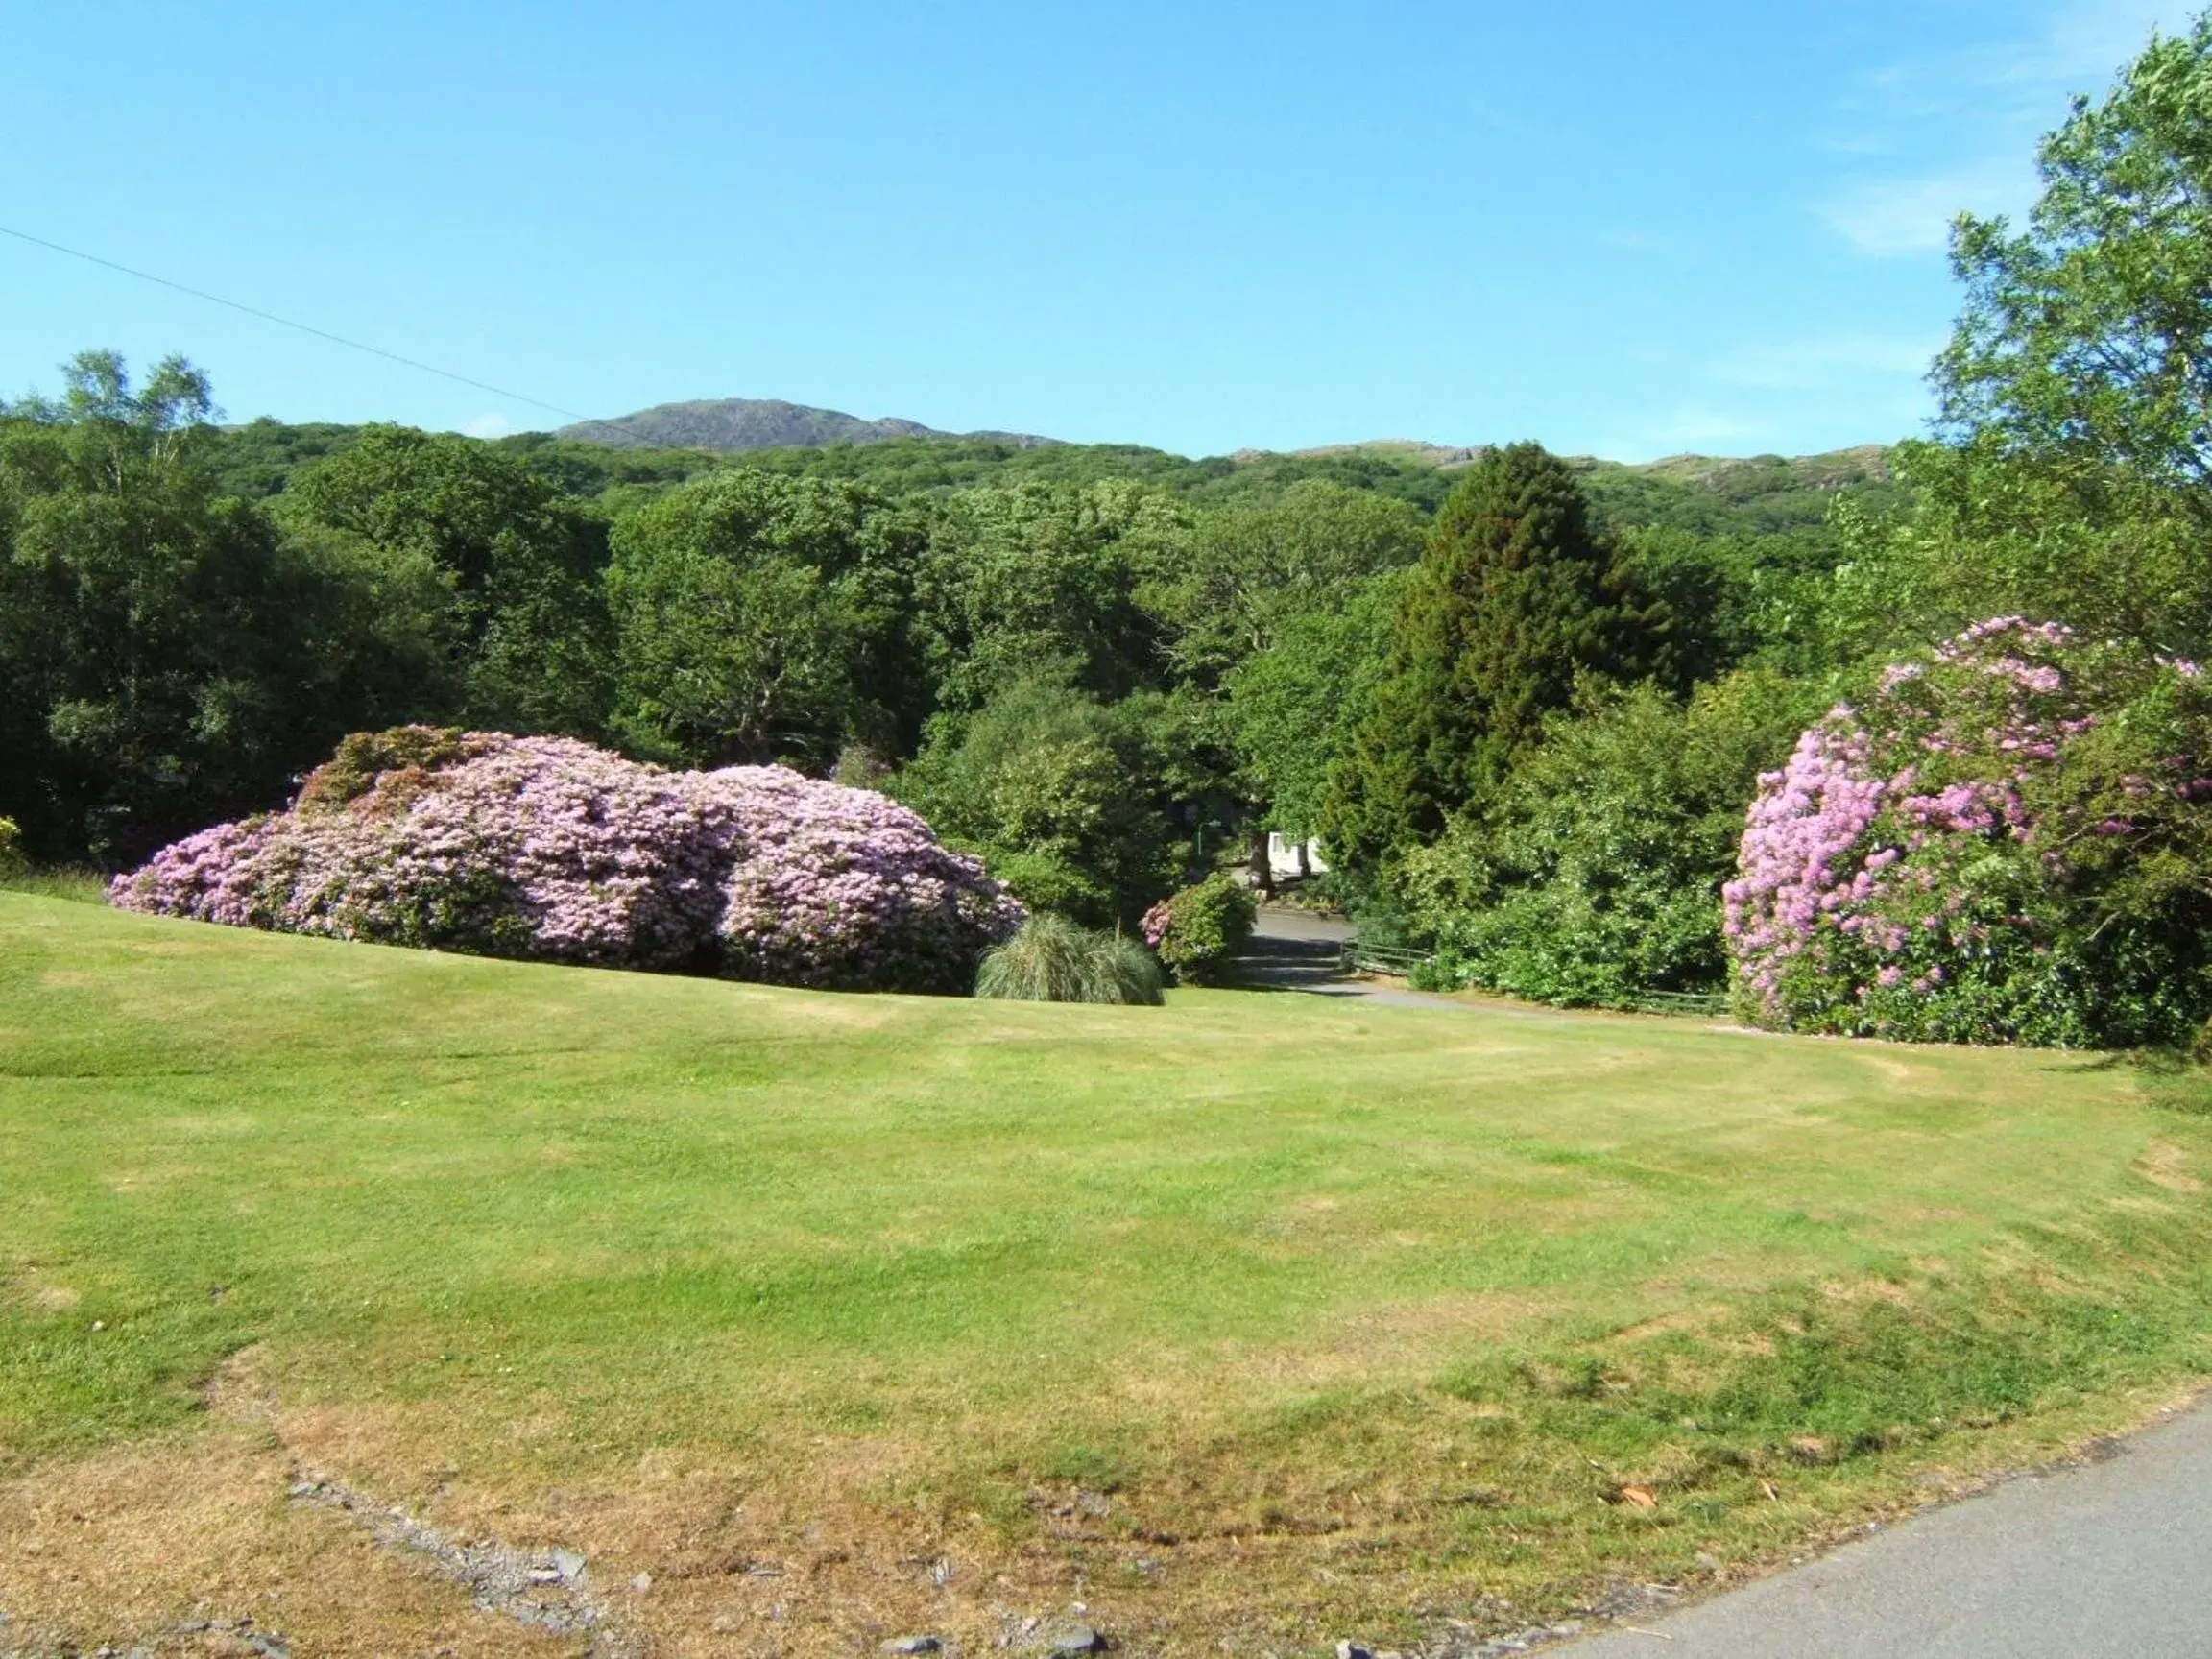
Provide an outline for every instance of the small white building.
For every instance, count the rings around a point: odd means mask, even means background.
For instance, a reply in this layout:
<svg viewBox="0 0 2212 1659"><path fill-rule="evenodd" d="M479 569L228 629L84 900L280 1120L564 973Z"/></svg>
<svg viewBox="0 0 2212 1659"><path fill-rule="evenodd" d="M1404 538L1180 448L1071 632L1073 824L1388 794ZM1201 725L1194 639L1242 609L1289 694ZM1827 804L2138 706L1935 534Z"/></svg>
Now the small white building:
<svg viewBox="0 0 2212 1659"><path fill-rule="evenodd" d="M1310 875L1326 873L1328 867L1318 853L1318 840L1311 838L1300 843L1278 832L1269 832L1267 844L1267 856L1271 874L1277 880L1294 880Z"/></svg>

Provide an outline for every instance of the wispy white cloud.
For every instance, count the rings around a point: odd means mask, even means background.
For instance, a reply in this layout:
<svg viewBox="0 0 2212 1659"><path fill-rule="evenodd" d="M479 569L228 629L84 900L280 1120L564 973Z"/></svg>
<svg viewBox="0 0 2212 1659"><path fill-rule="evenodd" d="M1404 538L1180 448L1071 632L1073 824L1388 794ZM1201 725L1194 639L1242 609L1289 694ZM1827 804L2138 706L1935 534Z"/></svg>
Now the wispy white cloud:
<svg viewBox="0 0 2212 1659"><path fill-rule="evenodd" d="M1844 384L1861 384L1874 380L1919 379L1943 342L1931 337L1860 332L1841 333L1749 343L1723 351L1706 366L1706 372L1714 380L1748 388L1774 391L1815 391Z"/></svg>
<svg viewBox="0 0 2212 1659"><path fill-rule="evenodd" d="M2068 94L2100 90L2157 33L2173 34L2189 25L2191 0L2070 0L2049 10L2018 37L1890 65L1867 79L1838 111L1837 129L1814 140L1819 148L1849 156L1933 155L1944 157L1936 167L1910 174L1864 172L1845 179L1813 205L1817 216L1861 253L1872 257L1926 257L1947 248L1949 223L1960 212L2019 214L2032 202L2036 184L2032 159L2035 135L2062 120Z"/></svg>
<svg viewBox="0 0 2212 1659"><path fill-rule="evenodd" d="M1818 216L1861 253L1876 257L1911 256L1943 252L1947 249L1951 223L1961 213L2018 215L2032 203L2035 186L2033 168L2022 158L1923 177L1854 180L1816 206Z"/></svg>
<svg viewBox="0 0 2212 1659"><path fill-rule="evenodd" d="M485 413L477 416L464 423L459 430L466 435L483 439L496 438L513 433L517 429L506 417L497 413Z"/></svg>
<svg viewBox="0 0 2212 1659"><path fill-rule="evenodd" d="M2200 7L2175 0L2074 0L2053 13L2039 41L1999 59L1992 71L2035 84L2072 78L2086 85L2107 79L2120 64L2139 53L2154 33L2170 36L2186 31Z"/></svg>
<svg viewBox="0 0 2212 1659"><path fill-rule="evenodd" d="M1804 445L1807 433L1837 445L1903 437L1920 428L1930 411L1927 368L1942 342L1937 336L1839 328L1834 331L1746 339L1701 356L1656 349L1627 355L1669 365L1671 379L1693 390L1684 400L1605 436L1599 453L1635 462L1682 453L1743 455Z"/></svg>

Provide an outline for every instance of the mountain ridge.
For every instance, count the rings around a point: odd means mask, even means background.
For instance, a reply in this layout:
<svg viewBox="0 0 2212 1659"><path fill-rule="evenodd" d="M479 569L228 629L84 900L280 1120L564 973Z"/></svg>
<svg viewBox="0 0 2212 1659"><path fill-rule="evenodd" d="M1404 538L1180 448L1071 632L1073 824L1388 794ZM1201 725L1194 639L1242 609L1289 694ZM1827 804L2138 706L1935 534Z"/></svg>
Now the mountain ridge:
<svg viewBox="0 0 2212 1659"><path fill-rule="evenodd" d="M998 443L1022 449L1070 446L1065 439L993 429L955 433L896 416L866 420L841 411L776 399L723 398L672 401L613 418L574 422L552 436L617 448L690 449L723 454L869 445L905 439ZM1818 487L1887 480L1888 445L1865 444L1806 456L1722 456L1685 453L1639 463L1611 462L1595 457L1567 457L1584 467L1607 467L1711 486L1723 474L1773 469L1777 464L1811 474L1805 481ZM1451 472L1470 465L1490 447L1483 445L1442 445L1414 439L1389 438L1320 445L1285 451L1244 446L1225 458L1245 465L1276 458L1305 460L1371 455Z"/></svg>
<svg viewBox="0 0 2212 1659"><path fill-rule="evenodd" d="M901 438L962 438L1000 442L1025 448L1054 445L1058 440L1008 431L948 432L896 416L866 420L841 411L774 399L725 398L685 400L661 404L617 417L578 422L559 429L554 436L621 447L688 448L733 454L764 448L823 447L840 444L867 444Z"/></svg>

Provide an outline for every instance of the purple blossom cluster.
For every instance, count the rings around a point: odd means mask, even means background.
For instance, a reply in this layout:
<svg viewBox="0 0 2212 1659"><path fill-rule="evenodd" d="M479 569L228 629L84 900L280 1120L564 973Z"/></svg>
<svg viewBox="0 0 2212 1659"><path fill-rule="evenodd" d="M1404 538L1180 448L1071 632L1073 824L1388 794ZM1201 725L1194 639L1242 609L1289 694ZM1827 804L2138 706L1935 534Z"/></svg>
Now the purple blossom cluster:
<svg viewBox="0 0 2212 1659"><path fill-rule="evenodd" d="M735 829L737 853L723 882L717 928L725 973L735 977L811 986L968 990L982 951L1013 935L1026 916L1023 907L985 874L980 860L944 849L919 815L880 794L824 782L780 767L739 767L699 775L695 789Z"/></svg>
<svg viewBox="0 0 2212 1659"><path fill-rule="evenodd" d="M2067 943L2066 889L2075 868L2057 849L2071 838L2034 805L2071 744L2096 729L2102 701L2091 652L2067 627L2006 616L1978 623L1918 663L1894 665L1879 677L1864 710L1841 704L1802 736L1785 767L1761 778L1741 845L1738 877L1723 887L1724 929L1741 1003L1750 1017L1769 1024L1860 1034L2012 1037L2004 1010L2034 996L2048 1007L2069 996L2058 957ZM2193 781L2127 781L2176 804L2193 802ZM2137 825L2117 815L2079 827L2089 836L2131 835ZM2187 676L2194 665L2163 663L2159 669ZM1947 997L1970 1012L1939 1008Z"/></svg>
<svg viewBox="0 0 2212 1659"><path fill-rule="evenodd" d="M392 764L335 789L318 773L290 810L214 828L172 846L113 884L113 902L128 908L245 926L504 956L627 968L700 971L781 983L861 989L966 991L979 954L1018 927L1023 911L974 860L940 846L921 818L884 797L765 766L685 774L643 765L569 739L414 731L383 734L386 750L431 756L423 764Z"/></svg>

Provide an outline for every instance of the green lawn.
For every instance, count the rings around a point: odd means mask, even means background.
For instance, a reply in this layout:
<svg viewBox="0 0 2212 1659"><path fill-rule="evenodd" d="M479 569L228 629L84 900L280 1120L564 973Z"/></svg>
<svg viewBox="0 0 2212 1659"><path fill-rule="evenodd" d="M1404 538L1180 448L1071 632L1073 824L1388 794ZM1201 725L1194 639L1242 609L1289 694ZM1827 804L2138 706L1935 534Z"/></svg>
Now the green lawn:
<svg viewBox="0 0 2212 1659"><path fill-rule="evenodd" d="M1391 1008L1285 995L1179 992L1164 1011L848 997L497 963L241 933L0 893L0 1532L40 1547L0 1556L0 1611L90 1641L235 1602L333 1652L376 1652L402 1616L338 1586L346 1523L283 1496L301 1471L342 1479L461 1534L575 1546L620 1594L625 1619L673 1652L841 1651L920 1628L974 1643L1075 1599L1136 1650L1315 1649L1347 1633L1407 1641L1451 1616L1483 1628L1527 1623L1613 1580L1704 1582L2007 1461L2031 1460L2138 1417L2212 1365L2212 1120L2149 1103L2135 1070L2074 1056L1781 1040L1676 1022L1489 1007ZM569 1651L415 1581L390 1591L456 1652Z"/></svg>

